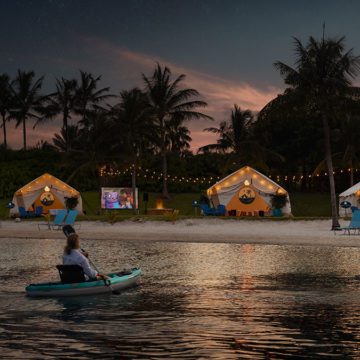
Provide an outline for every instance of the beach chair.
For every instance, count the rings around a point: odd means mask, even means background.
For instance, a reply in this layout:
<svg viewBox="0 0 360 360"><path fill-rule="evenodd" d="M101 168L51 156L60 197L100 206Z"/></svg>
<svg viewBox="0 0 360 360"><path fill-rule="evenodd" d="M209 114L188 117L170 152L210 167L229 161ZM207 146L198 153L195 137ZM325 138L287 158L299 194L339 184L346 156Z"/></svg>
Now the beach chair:
<svg viewBox="0 0 360 360"><path fill-rule="evenodd" d="M41 206L37 206L35 209L35 217L39 217L41 216L43 211L43 207Z"/></svg>
<svg viewBox="0 0 360 360"><path fill-rule="evenodd" d="M70 225L75 227L75 222L76 218L78 214L78 211L76 210L69 210L69 212L63 224L61 225ZM78 227L79 228L80 228L80 224L76 224Z"/></svg>
<svg viewBox="0 0 360 360"><path fill-rule="evenodd" d="M225 216L226 214L226 208L225 206L220 204L221 205L218 205L214 212L214 215L219 216Z"/></svg>
<svg viewBox="0 0 360 360"><path fill-rule="evenodd" d="M24 207L19 207L19 217L22 218L29 218L29 214L28 213Z"/></svg>
<svg viewBox="0 0 360 360"><path fill-rule="evenodd" d="M348 226L346 227L334 229L336 235L336 231L343 230L343 234L346 234L351 235L351 231L353 231L353 235L358 234L360 234L360 210L354 210L351 221L350 222Z"/></svg>
<svg viewBox="0 0 360 360"><path fill-rule="evenodd" d="M215 215L215 210L214 208L210 208L209 205L205 204L200 204L200 207L204 216L205 214L206 216L211 215Z"/></svg>
<svg viewBox="0 0 360 360"><path fill-rule="evenodd" d="M52 222L48 221L47 223L40 223L38 224L38 228L40 231L40 227L43 226L47 226L48 228L49 229L57 227L59 230L64 223L64 220L67 214L67 211L65 210L58 210L54 219Z"/></svg>

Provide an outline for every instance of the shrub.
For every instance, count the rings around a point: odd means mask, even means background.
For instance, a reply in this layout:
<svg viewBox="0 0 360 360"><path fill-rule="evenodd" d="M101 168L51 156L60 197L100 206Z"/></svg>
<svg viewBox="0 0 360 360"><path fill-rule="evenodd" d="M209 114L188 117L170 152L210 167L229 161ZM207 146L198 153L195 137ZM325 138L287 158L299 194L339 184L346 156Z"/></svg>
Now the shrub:
<svg viewBox="0 0 360 360"><path fill-rule="evenodd" d="M275 195L271 195L271 204L272 208L279 209L283 208L287 203L288 202L287 195L288 194L273 194Z"/></svg>

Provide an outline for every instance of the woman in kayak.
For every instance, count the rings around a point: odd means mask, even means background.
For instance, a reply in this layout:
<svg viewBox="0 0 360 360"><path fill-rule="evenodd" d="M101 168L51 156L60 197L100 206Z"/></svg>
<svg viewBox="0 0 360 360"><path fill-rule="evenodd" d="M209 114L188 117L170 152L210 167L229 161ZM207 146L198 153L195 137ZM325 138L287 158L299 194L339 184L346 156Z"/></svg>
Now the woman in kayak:
<svg viewBox="0 0 360 360"><path fill-rule="evenodd" d="M85 275L89 279L102 279L107 278L107 276L100 274L95 270L91 267L88 258L88 253L81 250L80 245L80 240L78 235L72 232L67 238L67 243L64 249L63 262L64 265L78 265L82 267Z"/></svg>

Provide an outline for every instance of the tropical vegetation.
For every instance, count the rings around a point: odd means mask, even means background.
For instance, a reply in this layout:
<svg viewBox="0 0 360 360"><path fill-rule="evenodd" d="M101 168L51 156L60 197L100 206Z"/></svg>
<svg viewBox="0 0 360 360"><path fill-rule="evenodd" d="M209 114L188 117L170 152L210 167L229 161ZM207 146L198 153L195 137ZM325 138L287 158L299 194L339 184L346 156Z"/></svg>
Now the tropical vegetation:
<svg viewBox="0 0 360 360"><path fill-rule="evenodd" d="M311 36L306 43L294 38L295 52L294 67L278 61L274 65L284 80L285 90L258 112L246 108L241 104L234 104L223 119L212 119L206 112L207 104L196 89L188 88L184 85L185 74L174 76L168 67L156 64L153 72L142 75L142 81L137 88L122 90L117 94L102 84L101 76L80 71L77 79L54 78L54 91L46 95L43 91L44 77L20 70L13 78L7 74L0 74L0 110L3 144L0 148L0 198L8 199L17 188L46 171L68 182L81 191L99 190L101 186L129 186L153 193L161 193L164 198L169 198L169 193L201 193L218 179L245 165L250 165L270 176L291 192L330 194L333 227L338 226L336 193L360 180L360 119L358 115L360 91L352 84L360 65L359 58L345 48L344 38L316 40ZM192 139L188 124L200 120L210 121L204 131L217 135L216 141L201 147L196 154L191 151ZM27 128L30 124L36 128L54 120L60 125L51 142L40 140L36 145L28 146ZM23 150L12 150L8 137L8 127L14 125L22 130Z"/></svg>

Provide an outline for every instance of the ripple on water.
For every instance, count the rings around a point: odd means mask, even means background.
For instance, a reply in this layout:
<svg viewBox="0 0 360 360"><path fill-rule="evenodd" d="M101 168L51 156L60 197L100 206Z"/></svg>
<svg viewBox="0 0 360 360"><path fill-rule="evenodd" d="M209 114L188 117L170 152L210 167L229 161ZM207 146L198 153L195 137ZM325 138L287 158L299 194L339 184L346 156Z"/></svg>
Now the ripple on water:
<svg viewBox="0 0 360 360"><path fill-rule="evenodd" d="M24 297L24 286L28 283L57 279L55 264L60 262L63 243L58 240L35 240L11 239L11 242L0 239L1 284L0 303L0 345L2 358L32 358L36 359L75 358L174 359L210 358L215 359L331 359L360 359L360 300L359 281L355 277L360 271L360 253L359 249L279 246L262 246L227 244L201 244L161 242L128 242L106 241L106 245L98 241L84 241L83 246L89 250L98 267L105 272L122 268L124 264L141 265L144 272L141 286L116 295L62 299L31 299Z"/></svg>

